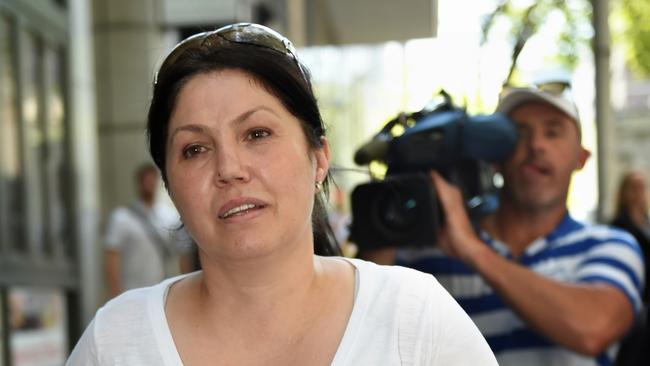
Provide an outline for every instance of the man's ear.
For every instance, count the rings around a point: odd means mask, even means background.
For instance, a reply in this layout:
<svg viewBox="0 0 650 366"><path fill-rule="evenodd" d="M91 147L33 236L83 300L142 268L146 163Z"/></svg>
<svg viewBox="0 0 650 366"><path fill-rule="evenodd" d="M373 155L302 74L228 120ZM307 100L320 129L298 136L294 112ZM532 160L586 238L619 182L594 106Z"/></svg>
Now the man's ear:
<svg viewBox="0 0 650 366"><path fill-rule="evenodd" d="M577 163L575 169L577 170L581 170L585 165L591 155L591 152L582 146L579 147Z"/></svg>

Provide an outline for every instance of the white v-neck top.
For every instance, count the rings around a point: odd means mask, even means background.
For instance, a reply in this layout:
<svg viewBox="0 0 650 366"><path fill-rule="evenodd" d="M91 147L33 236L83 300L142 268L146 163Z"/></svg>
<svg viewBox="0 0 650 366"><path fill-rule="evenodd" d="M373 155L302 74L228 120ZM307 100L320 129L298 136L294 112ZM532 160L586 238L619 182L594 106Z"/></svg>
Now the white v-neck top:
<svg viewBox="0 0 650 366"><path fill-rule="evenodd" d="M337 366L348 365L498 365L486 342L468 316L453 299L432 276L411 269L395 266L382 266L356 259L347 259L356 269L356 294L350 319L331 365ZM186 276L182 275L166 280L152 287L131 290L110 301L99 310L74 349L66 365L154 365L179 366L183 364L172 337L165 313L165 299L170 285Z"/></svg>

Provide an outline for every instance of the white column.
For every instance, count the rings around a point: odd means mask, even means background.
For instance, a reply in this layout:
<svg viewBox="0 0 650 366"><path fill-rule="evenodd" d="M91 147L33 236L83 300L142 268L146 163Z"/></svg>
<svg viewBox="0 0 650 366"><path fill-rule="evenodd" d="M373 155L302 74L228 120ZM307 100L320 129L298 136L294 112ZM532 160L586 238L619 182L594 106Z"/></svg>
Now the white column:
<svg viewBox="0 0 650 366"><path fill-rule="evenodd" d="M93 46L91 23L90 0L69 0L70 24L69 70L70 84L69 94L70 106L70 136L73 150L72 159L75 202L74 216L78 246L77 250L80 272L80 296L82 316L82 325L88 324L99 304L98 288L100 288L98 246L98 221L100 208L99 199L96 102L95 89Z"/></svg>
<svg viewBox="0 0 650 366"><path fill-rule="evenodd" d="M592 0L594 35L593 45L595 65L595 111L597 132L598 174L598 220L605 221L612 216L613 209L614 191L618 174L616 167L616 156L615 152L616 134L612 118L610 91L611 72L610 67L610 36L608 20L609 12L609 0Z"/></svg>
<svg viewBox="0 0 650 366"><path fill-rule="evenodd" d="M295 47L305 47L307 42L306 37L306 17L305 0L287 0L287 32L286 36L291 40Z"/></svg>

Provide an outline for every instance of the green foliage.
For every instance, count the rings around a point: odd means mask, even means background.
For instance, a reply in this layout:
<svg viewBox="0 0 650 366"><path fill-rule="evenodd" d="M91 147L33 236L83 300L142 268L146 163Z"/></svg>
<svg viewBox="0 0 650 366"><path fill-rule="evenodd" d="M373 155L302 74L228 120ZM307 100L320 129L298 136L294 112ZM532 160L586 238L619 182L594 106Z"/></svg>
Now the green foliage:
<svg viewBox="0 0 650 366"><path fill-rule="evenodd" d="M626 53L628 64L639 76L644 77L650 76L650 1L646 0L619 0L615 2L614 14L615 20L620 20L620 29L614 29L613 35L618 40L622 41L626 48Z"/></svg>
<svg viewBox="0 0 650 366"><path fill-rule="evenodd" d="M563 1L559 0L542 0L534 1L500 0L496 6L494 12L488 15L484 20L482 30L482 44L486 43L492 30L499 21L507 23L509 31L509 36L512 44L511 65L504 84L512 84L516 76L516 66L518 58L524 50L529 39L539 32L548 31L545 26L551 17L561 17L564 25L558 31L557 48L552 56L553 61L562 65L570 70L574 69L578 62L578 46L587 44L593 32L591 25L591 6L588 0Z"/></svg>

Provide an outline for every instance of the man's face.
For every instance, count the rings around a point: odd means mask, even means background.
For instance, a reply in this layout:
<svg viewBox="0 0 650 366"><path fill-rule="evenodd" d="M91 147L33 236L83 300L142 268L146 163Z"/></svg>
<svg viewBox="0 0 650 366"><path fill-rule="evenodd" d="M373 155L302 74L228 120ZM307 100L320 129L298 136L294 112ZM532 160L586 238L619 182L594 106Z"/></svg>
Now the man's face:
<svg viewBox="0 0 650 366"><path fill-rule="evenodd" d="M504 199L514 206L536 211L561 207L564 208L571 176L574 171L583 167L590 153L581 146L578 129L574 120L559 110L546 104L538 103L525 103L511 111L509 116L518 127L519 137L514 153L502 164L502 173L504 177Z"/></svg>
<svg viewBox="0 0 650 366"><path fill-rule="evenodd" d="M154 198L159 184L158 179L158 174L155 170L151 169L143 172L139 179L139 184L138 191L140 198L146 201L150 201Z"/></svg>

